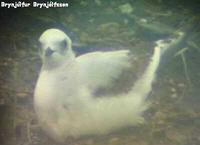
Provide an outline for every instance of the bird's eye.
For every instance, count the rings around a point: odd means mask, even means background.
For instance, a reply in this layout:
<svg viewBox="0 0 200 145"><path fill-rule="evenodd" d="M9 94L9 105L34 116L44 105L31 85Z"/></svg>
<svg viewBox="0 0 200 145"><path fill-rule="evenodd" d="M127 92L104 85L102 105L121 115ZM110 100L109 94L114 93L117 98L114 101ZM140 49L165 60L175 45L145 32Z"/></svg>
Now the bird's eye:
<svg viewBox="0 0 200 145"><path fill-rule="evenodd" d="M65 51L66 48L67 50L67 44L66 40L64 40L60 42L60 47L61 51Z"/></svg>

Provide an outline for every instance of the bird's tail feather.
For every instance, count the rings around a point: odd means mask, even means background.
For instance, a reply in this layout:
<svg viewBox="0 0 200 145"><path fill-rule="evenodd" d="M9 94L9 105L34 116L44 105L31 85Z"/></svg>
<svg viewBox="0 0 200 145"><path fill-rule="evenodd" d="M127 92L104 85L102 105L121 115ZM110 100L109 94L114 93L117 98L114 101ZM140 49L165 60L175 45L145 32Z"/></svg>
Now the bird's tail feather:
<svg viewBox="0 0 200 145"><path fill-rule="evenodd" d="M162 58L162 57L166 52L175 47L180 43L184 36L184 33L182 32L178 32L176 37L167 39L165 40L160 40L156 41L156 45L154 48L154 53L148 66L143 74L139 80L138 79L130 92L131 93L135 93L139 95L140 95L141 99L145 100L152 88L152 84L155 79L156 75L156 71L158 70L159 64Z"/></svg>
<svg viewBox="0 0 200 145"><path fill-rule="evenodd" d="M98 133L110 132L116 128L122 127L128 125L133 125L137 124L143 120L142 115L142 114L148 107L148 102L145 100L152 88L152 84L156 76L156 72L159 66L160 60L163 54L164 54L163 51L165 51L170 48L172 48L175 43L180 40L181 35L178 35L180 36L174 39L171 39L171 43L167 43L163 40L160 40L155 43L157 44L154 48L154 52L150 62L148 66L145 71L141 77L135 84L131 90L127 93L121 94L118 96L111 96L103 98L93 100L92 106L88 105L88 106L93 107L89 109L91 114L93 114L91 120L94 120L91 122L96 122L96 128L99 128ZM104 127L102 128L98 126L104 125ZM110 121L113 120L111 125Z"/></svg>

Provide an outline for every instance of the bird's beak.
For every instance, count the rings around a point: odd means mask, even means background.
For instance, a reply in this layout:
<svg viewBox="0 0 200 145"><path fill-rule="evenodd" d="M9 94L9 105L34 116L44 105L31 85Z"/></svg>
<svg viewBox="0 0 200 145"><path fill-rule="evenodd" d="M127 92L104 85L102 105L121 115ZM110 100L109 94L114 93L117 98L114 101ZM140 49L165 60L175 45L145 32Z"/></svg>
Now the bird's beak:
<svg viewBox="0 0 200 145"><path fill-rule="evenodd" d="M51 48L48 47L45 51L45 56L47 57L51 56L54 52Z"/></svg>

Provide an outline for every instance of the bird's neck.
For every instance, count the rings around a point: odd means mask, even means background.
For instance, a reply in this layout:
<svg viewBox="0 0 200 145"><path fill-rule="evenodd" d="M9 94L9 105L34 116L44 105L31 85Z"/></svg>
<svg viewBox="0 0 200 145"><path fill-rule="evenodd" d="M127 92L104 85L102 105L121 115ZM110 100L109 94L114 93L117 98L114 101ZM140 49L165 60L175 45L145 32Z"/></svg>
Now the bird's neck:
<svg viewBox="0 0 200 145"><path fill-rule="evenodd" d="M49 70L47 71L53 70L57 68L62 67L63 65L67 66L65 65L69 65L73 63L75 59L75 55L73 51L69 50L68 52L58 57L51 59L44 59L43 61L42 70Z"/></svg>

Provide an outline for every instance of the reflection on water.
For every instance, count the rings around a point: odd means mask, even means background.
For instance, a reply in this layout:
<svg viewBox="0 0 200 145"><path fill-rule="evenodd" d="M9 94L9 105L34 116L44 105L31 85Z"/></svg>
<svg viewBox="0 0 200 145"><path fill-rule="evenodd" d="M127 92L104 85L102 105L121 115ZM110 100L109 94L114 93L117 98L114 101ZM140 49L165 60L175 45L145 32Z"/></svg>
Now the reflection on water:
<svg viewBox="0 0 200 145"><path fill-rule="evenodd" d="M155 145L176 145L191 144L196 145L200 144L199 131L200 126L199 101L200 72L199 63L200 52L199 29L199 23L198 8L195 2L184 2L179 0L171 2L165 2L161 0L141 1L134 1L126 0L122 2L118 1L88 0L90 1L73 1L67 9L5 9L1 10L0 22L1 26L0 47L0 113L1 117L0 124L0 139L3 145L25 144L34 145L59 144L48 138L44 132L39 128L33 107L33 92L40 68L41 64L40 59L38 55L37 40L40 35L45 29L53 27L59 28L63 30L72 38L75 51L77 55L97 50L109 51L108 50L128 49L132 52L134 65L134 69L123 74L125 81L120 78L120 83L114 88L99 91L108 93L119 92L119 87L124 91L132 84L125 80L135 80L141 75L152 53L152 49L156 40L166 38L172 36L175 31L185 31L186 37L179 47L166 55L163 60L159 69L158 76L153 86L153 89L149 97L150 107L144 114L145 122L137 126L124 128L115 132L106 135L85 137L78 139L69 139L67 143L75 145L116 145L120 144L135 145L146 145L150 144ZM130 74L134 73L132 79Z"/></svg>

